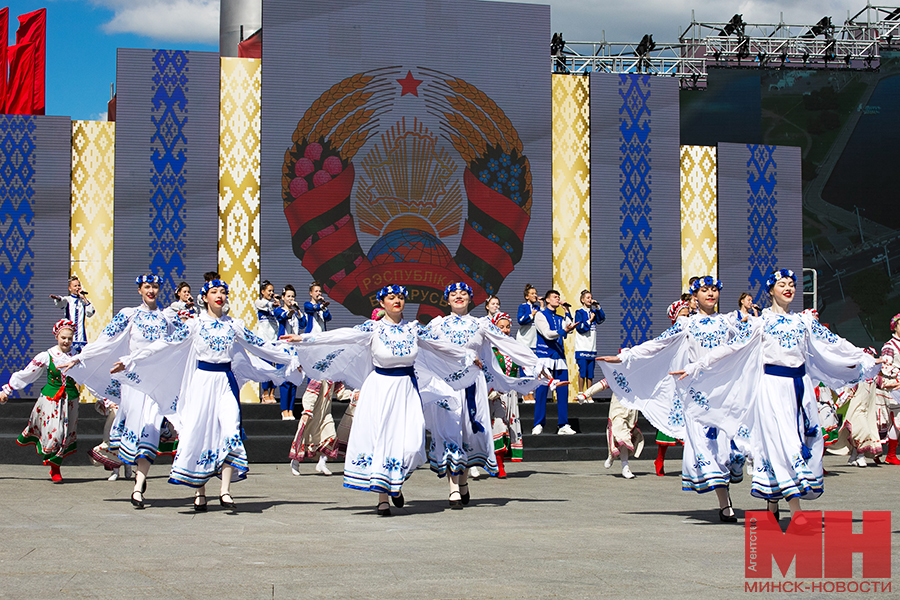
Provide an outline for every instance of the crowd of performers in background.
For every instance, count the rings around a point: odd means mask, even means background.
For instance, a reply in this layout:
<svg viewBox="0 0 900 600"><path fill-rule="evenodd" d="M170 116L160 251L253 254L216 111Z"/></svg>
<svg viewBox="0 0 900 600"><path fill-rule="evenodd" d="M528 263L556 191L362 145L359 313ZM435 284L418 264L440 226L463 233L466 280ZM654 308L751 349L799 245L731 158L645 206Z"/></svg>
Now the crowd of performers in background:
<svg viewBox="0 0 900 600"><path fill-rule="evenodd" d="M471 501L468 479L481 473L505 478L504 460L522 461L524 448L519 403L535 403L532 435L543 435L549 394L557 394L557 435L575 435L567 416L569 373L563 341L572 334L577 365L577 402L590 402L597 393L611 388L605 468L620 460L624 479L634 478L628 460L641 454L644 442L637 420L640 413L658 429L656 473L664 476L666 448L682 444L682 490L716 494L720 521L737 521L729 488L751 472L750 493L778 517L780 499L796 514L801 499L815 499L824 491L824 448L849 454L849 464L864 468L867 458L896 465L900 407L893 393L900 385L900 314L890 321L892 337L880 351L858 349L820 324L815 311L791 312L797 278L791 270L775 270L765 284L771 305L763 311L745 292L735 312L717 313L722 283L710 276L691 278L688 291L668 307L672 326L653 340L598 358L596 332L606 317L588 289L581 292L576 312L552 289L541 298L529 284L515 316L519 331L512 337L513 320L494 295L484 299L485 317L469 314L477 299L467 283L448 284L444 294L450 313L425 323L403 320L407 291L401 284L380 289L371 318L355 327L328 330L329 304L319 283L311 284L302 306L290 284L278 296L270 281L261 283L254 330L229 315L228 284L210 271L195 302L189 283L180 284L170 307L158 307L159 278L149 273L135 278L140 304L120 311L93 342L87 343L84 322L95 313L77 278L70 278L68 297L50 296L66 315L52 328L58 345L38 355L0 390L0 402L29 384L44 384L19 445L33 444L55 482L63 481L59 466L75 449L80 384L97 397L96 409L108 417L103 443L89 451L93 461L135 480L130 503L142 510L149 469L159 454L175 454L168 481L194 488L193 510L207 510L206 484L220 477L219 505L236 509L230 485L248 475L239 389L250 380L262 383L263 403L274 403L277 386L283 420L293 420L297 389L304 389L296 435L287 453L295 476L305 460L317 460L315 471L331 476L326 461L344 456L343 486L378 493L377 514L384 516L404 505L403 482L424 463L449 485L449 508L460 509ZM334 398L349 404L336 428L331 405Z"/></svg>

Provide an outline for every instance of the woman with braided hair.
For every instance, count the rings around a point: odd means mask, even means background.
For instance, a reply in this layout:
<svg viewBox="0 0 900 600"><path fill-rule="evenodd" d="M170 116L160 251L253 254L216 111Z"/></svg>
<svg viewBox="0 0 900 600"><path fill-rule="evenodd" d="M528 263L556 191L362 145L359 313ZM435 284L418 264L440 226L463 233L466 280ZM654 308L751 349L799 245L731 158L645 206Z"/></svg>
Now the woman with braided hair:
<svg viewBox="0 0 900 600"><path fill-rule="evenodd" d="M379 320L369 320L357 326L310 334L282 336L282 340L295 343L296 352L307 373L312 379L344 381L349 387L360 389L352 427L347 444L343 485L348 488L378 493L377 515L391 516L389 499L398 509L405 504L401 486L417 467L425 462L425 426L420 389L417 371L434 374L449 386L463 388L471 383L480 371L471 366L477 362L475 354L459 346L437 339L418 323L402 320L408 290L401 285L388 285L376 294L385 315Z"/></svg>
<svg viewBox="0 0 900 600"><path fill-rule="evenodd" d="M153 398L160 406L160 412L172 422L179 434L179 445L169 477L169 483L185 485L196 489L193 507L198 513L207 510L205 485L213 477L221 477L220 506L236 509L230 490L231 482L246 478L248 470L239 398L239 387L248 381L282 381L295 374L299 364L291 348L278 342L265 342L247 329L243 322L225 315L228 296L228 284L217 278L204 284L199 295L200 306L206 311L197 318L190 320L172 334L133 351L114 365L110 372L124 372L120 380ZM275 367L264 361L285 366Z"/></svg>
<svg viewBox="0 0 900 600"><path fill-rule="evenodd" d="M143 509L147 475L158 454L173 454L176 443L155 401L128 385L124 389L110 378L110 368L123 356L137 351L185 326L176 313L163 311L156 304L161 281L157 275L143 274L134 280L143 303L136 307L122 309L103 330L97 340L87 344L82 351L63 371L69 373L99 397L112 397L119 405L110 433L109 447L124 464L137 467L131 502L136 509Z"/></svg>
<svg viewBox="0 0 900 600"><path fill-rule="evenodd" d="M5 403L12 392L44 379L45 383L31 413L28 424L16 441L21 446L34 445L45 466L49 464L51 480L55 483L62 482L60 466L64 458L76 451L77 444L76 433L79 393L74 380L65 376L59 369L70 361L76 327L74 322L62 318L53 326L53 333L57 340L57 345L36 355L24 369L12 374L8 383L3 385L0 391L0 404Z"/></svg>
<svg viewBox="0 0 900 600"><path fill-rule="evenodd" d="M680 389L690 401L685 408L688 418L703 426L716 428L728 438L747 441L754 464L751 495L765 500L777 520L779 500L786 499L794 516L800 509L800 499L817 499L824 491L822 458L824 445L812 381L820 381L835 389L877 375L880 362L822 326L812 312L792 313L788 308L795 295L796 276L792 270L778 269L771 274L764 285L771 298L771 307L763 310L761 317L749 317L732 341L714 348L672 375L678 376Z"/></svg>

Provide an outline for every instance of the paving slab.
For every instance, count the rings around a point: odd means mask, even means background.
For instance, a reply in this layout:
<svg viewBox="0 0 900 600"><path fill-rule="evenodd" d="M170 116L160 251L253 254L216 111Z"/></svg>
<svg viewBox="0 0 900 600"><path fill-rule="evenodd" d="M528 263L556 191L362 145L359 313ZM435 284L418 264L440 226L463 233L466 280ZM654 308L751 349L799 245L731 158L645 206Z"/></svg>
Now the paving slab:
<svg viewBox="0 0 900 600"><path fill-rule="evenodd" d="M509 465L510 478L473 481L471 485L472 503L461 511L448 510L446 481L421 468L405 485L406 506L387 519L375 516L376 495L342 488L339 463L330 478L313 473L313 464L302 465L303 475L294 478L286 464L251 465L250 479L232 486L238 511L222 510L210 484L208 513L192 512L189 488L166 483L167 467L159 465L150 470L146 510L136 511L129 503L132 481L107 482L105 470L89 466L63 466L64 484L53 485L40 465L0 465L0 534L7 540L0 552L0 598L205 599L482 599L625 598L768 597L745 592L743 511L764 509L764 502L750 498L748 480L731 490L740 524L719 523L714 495L681 492L679 475L656 477L651 460L632 460L636 479L624 480L617 465L608 471L598 461L528 462ZM852 510L858 522L864 510L891 510L897 505L900 466L848 467L842 457L826 456L825 495L803 507L818 510ZM892 571L900 569L900 523L893 523ZM854 576L861 581L861 561L856 556ZM666 462L676 472L678 460ZM806 592L796 597L820 597Z"/></svg>

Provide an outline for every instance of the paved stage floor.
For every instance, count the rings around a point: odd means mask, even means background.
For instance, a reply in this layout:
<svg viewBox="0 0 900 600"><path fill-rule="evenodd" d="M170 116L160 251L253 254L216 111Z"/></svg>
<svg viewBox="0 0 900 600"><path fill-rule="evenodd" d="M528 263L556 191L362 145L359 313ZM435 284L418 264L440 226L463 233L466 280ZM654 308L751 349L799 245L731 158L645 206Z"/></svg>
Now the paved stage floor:
<svg viewBox="0 0 900 600"><path fill-rule="evenodd" d="M232 486L239 511L233 513L217 506L218 479L206 514L191 511L188 488L167 484L165 464L151 470L146 509L138 512L129 504L131 481L108 482L99 467L63 467L64 484L52 485L43 466L0 465L0 533L6 541L0 551L0 598L207 599L322 599L329 598L378 599L687 598L702 594L711 598L764 596L744 592L744 509L762 510L764 502L749 497L749 479L732 489L740 524L719 523L713 494L699 495L680 491L680 476L656 477L650 460L632 460L636 480L623 480L617 465L606 471L601 462L520 463L510 466L509 480L477 480L471 485L472 503L461 512L447 509L447 483L421 468L404 487L407 504L388 519L374 514L376 495L342 488L339 463L332 478L314 474L312 463L302 465L303 476L293 477L287 464L252 465L249 479ZM864 510L893 510L900 497L900 467L850 468L842 457L826 456L826 494L804 507L819 510L853 510L858 522ZM892 524L892 573L900 573L900 521ZM676 473L681 462L671 459L666 465ZM854 578L863 579L857 556Z"/></svg>

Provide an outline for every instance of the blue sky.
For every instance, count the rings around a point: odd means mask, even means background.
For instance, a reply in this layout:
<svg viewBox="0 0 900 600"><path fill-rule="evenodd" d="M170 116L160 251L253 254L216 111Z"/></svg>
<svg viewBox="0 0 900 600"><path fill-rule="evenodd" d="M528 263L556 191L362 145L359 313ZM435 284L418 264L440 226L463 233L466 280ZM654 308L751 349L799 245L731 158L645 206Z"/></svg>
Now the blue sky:
<svg viewBox="0 0 900 600"><path fill-rule="evenodd" d="M116 48L172 48L209 51L218 51L218 0L74 0L12 1L4 3L0 0L0 6L10 7L10 43L14 43L18 15L41 8L48 8L46 114L70 116L75 119L99 119L105 114L110 85L115 79ZM616 0L517 0L524 2L551 5L551 31L561 31L568 41L600 41L603 30L609 42L637 42L644 33L653 33L657 42L677 42L678 31L689 26L693 8L699 21L726 21L736 12L743 13L745 21L752 23L777 23L782 14L787 23L815 23L824 15L832 16L836 24L843 22L849 9L853 14L865 6L865 0L740 0L724 3L720 0L643 0L639 3ZM900 0L883 2L900 6Z"/></svg>

